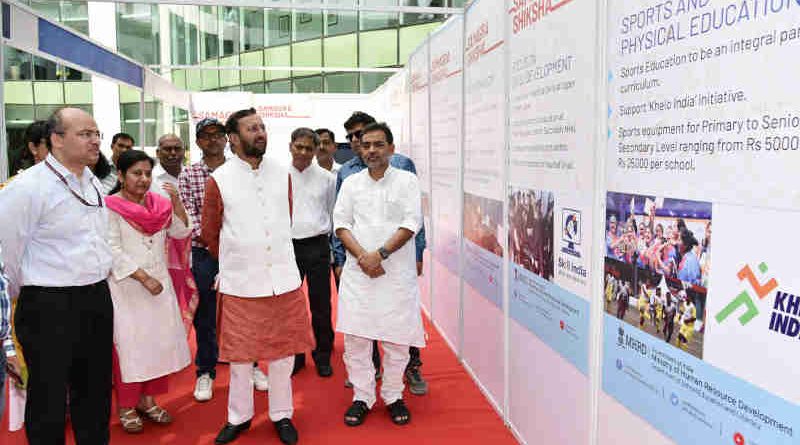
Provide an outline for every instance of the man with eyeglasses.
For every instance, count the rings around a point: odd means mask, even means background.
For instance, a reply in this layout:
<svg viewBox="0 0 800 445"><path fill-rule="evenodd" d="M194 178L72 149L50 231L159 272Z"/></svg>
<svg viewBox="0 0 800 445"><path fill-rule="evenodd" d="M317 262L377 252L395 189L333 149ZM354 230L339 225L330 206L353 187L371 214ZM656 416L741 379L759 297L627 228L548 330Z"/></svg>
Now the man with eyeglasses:
<svg viewBox="0 0 800 445"><path fill-rule="evenodd" d="M347 133L346 137L357 156L342 165L337 175L336 190L337 196L346 178L367 168L361 149L361 140L364 128L368 125L376 122L375 118L365 112L355 111L344 124ZM411 393L417 395L425 395L428 390L428 384L422 377L419 369L422 364L418 348L411 346L410 351L410 358L405 375ZM346 258L344 244L334 235L333 242L335 280L338 288L341 275ZM426 246L425 230L423 225L415 235L415 245L417 276L421 275L423 270L423 253ZM416 169L412 160L401 154L395 153L390 156L389 162L392 167L410 172L416 175ZM373 345L373 353L372 357L376 372L376 378L381 378L381 372L380 357L376 341ZM351 381L345 380L345 387L351 387Z"/></svg>
<svg viewBox="0 0 800 445"><path fill-rule="evenodd" d="M223 124L215 118L205 118L196 124L196 142L203 154L202 160L183 170L178 177L178 189L183 203L194 224L192 236L192 270L199 294L199 302L194 319L197 348L195 361L197 378L194 394L196 400L202 402L210 400L213 396L213 381L216 376L216 365L218 358L218 350L216 330L216 291L214 287L214 280L218 273L218 261L208 252L206 244L200 239L202 210L206 183L212 172L226 162L225 151L227 140ZM255 365L253 371L253 380L255 388L260 391L268 390L268 377Z"/></svg>
<svg viewBox="0 0 800 445"><path fill-rule="evenodd" d="M385 123L372 123L365 127L359 154L369 168L353 175L344 182L333 213L334 230L348 251L348 260L342 275L337 316L337 330L344 334L344 360L354 389L353 404L346 412L344 422L349 426L359 426L376 401L376 382L370 357L375 348L374 341L381 341L383 348L384 378L379 392L394 423L402 426L410 421L410 413L402 399L404 370L410 361L409 346L424 347L425 343L415 262L415 249L412 238L422 225L422 214L419 182L416 175L390 166L389 160L394 150L392 132Z"/></svg>
<svg viewBox="0 0 800 445"><path fill-rule="evenodd" d="M196 124L196 143L203 153L201 160L182 170L178 176L178 188L181 200L193 223L192 244L192 271L199 294L199 301L193 321L195 331L197 348L195 360L197 381L193 395L197 401L204 402L210 400L213 395L212 385L216 375L216 367L218 355L216 336L216 292L214 288L214 279L218 272L217 262L209 253L205 245L200 239L202 205L205 192L205 185L211 173L225 162L224 150L227 141L223 125L215 118L204 118Z"/></svg>
<svg viewBox="0 0 800 445"><path fill-rule="evenodd" d="M111 250L107 241L108 214L103 201L101 184L89 169L99 158L101 136L91 115L77 108L62 108L49 117L47 142L50 153L44 161L29 169L0 193L0 236L11 295L20 295L15 317L15 328L28 365L28 380L25 425L28 442L33 445L65 444L65 410L68 393L72 428L78 445L108 444L112 378L113 308L106 280L112 264Z"/></svg>
<svg viewBox="0 0 800 445"><path fill-rule="evenodd" d="M295 354L313 349L315 345L306 299L295 258L292 240L293 197L291 176L287 167L275 159L265 156L268 137L263 120L252 107L231 113L225 128L235 155L212 174L207 184L203 207L201 236L212 255L219 258L218 299L219 357L230 364L230 373L227 421L216 438L215 444L230 443L250 427L255 413L254 408L252 368L258 360L268 361L270 389L268 394L269 416L282 443L289 445L297 443L299 435L292 422L294 412L292 394L291 375Z"/></svg>

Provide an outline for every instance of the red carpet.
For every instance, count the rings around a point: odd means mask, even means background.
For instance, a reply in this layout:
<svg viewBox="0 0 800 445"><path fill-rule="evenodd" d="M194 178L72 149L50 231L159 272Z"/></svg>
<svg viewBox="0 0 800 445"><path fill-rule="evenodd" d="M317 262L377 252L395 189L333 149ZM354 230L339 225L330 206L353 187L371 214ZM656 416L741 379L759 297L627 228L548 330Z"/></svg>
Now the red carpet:
<svg viewBox="0 0 800 445"><path fill-rule="evenodd" d="M404 397L412 414L411 424L402 427L392 424L381 400L377 403L363 425L354 428L343 425L343 414L351 402L352 392L343 386L345 371L341 358L342 338L337 334L333 378L323 379L318 377L311 361L307 359L310 364L294 378L295 424L299 432L300 444L413 444L485 444L500 445L517 443L436 330L428 322L426 326L430 336L428 347L422 350L423 374L429 383L430 391L426 396L414 396L407 392ZM111 443L144 445L159 444L211 444L226 419L228 367L220 364L214 388L214 400L203 404L194 401L192 394L194 382L194 366L185 370L172 378L170 393L157 399L176 419L171 426L161 427L146 422L144 434L130 435L123 433L115 416L112 420ZM280 444L266 413L266 393L256 393L256 415L252 427L235 441L236 445ZM27 443L23 432L7 433L7 419L3 419L0 435L0 445L23 445ZM68 431L68 444L75 443Z"/></svg>

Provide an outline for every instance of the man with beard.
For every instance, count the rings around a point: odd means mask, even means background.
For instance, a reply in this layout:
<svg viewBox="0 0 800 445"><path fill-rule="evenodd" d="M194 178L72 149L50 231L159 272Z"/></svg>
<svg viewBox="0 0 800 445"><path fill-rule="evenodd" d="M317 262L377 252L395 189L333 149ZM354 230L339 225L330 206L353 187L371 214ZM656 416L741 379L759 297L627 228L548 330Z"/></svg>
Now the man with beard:
<svg viewBox="0 0 800 445"><path fill-rule="evenodd" d="M367 169L367 165L361 154L361 140L364 128L368 125L376 122L375 117L363 112L355 111L344 124L347 133L346 137L357 155L343 164L337 175L336 189L337 195L344 181L350 176ZM410 359L405 373L405 377L409 384L409 391L416 395L425 395L428 390L428 384L421 375L420 368L422 364L419 348L411 346L410 351ZM346 259L345 248L337 237L333 236L332 244L333 250L335 279L338 287L340 278ZM423 253L426 246L425 229L423 225L416 234L414 242L415 246L417 276L421 275L423 270ZM416 175L416 168L412 160L405 156L395 152L390 158L389 162L392 167L412 173ZM376 378L381 378L380 363L380 357L376 341L373 345L373 363L375 367ZM493 231L490 235L489 242L497 243ZM351 381L345 380L345 387L351 387Z"/></svg>
<svg viewBox="0 0 800 445"><path fill-rule="evenodd" d="M371 356L374 341L382 342L384 375L380 392L392 421L399 426L410 422L410 413L403 401L403 375L410 356L409 346L423 347L425 343L420 311L419 290L416 275L413 237L422 225L421 198L418 180L415 175L390 166L389 160L394 151L393 137L388 125L373 123L364 127L361 154L369 169L355 174L343 184L333 215L335 231L347 250L347 258L342 275L338 309L337 329L344 334L344 360L354 389L353 404L345 414L345 423L350 426L360 425L376 400L375 391L376 383Z"/></svg>
<svg viewBox="0 0 800 445"><path fill-rule="evenodd" d="M315 348L304 294L292 244L292 197L291 178L287 167L272 159L265 159L267 135L262 118L251 108L234 112L227 120L225 129L236 156L214 171L207 183L202 214L202 238L212 255L219 259L217 323L220 360L231 363L227 422L214 441L218 444L229 443L250 427L254 412L252 377L253 363L262 360L269 361L269 415L283 444L295 444L298 440L298 434L291 420L293 413L291 378L294 355Z"/></svg>

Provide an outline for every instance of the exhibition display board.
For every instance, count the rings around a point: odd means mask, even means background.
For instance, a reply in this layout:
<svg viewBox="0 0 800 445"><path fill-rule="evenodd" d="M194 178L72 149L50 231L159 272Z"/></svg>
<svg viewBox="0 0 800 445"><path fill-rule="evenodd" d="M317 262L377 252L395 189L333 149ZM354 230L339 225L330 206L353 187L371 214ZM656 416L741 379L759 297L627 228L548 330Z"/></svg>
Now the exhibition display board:
<svg viewBox="0 0 800 445"><path fill-rule="evenodd" d="M472 3L461 20L450 20L419 47L407 65L411 156L419 168L431 230L432 276L423 278L425 303L433 320L522 443L797 445L794 428L800 427L800 387L791 383L800 375L791 359L800 331L800 281L792 272L791 252L800 248L800 241L787 234L799 219L800 190L786 181L800 163L800 96L789 83L800 65L800 2L788 0L637 0L633 1L535 0L479 1ZM716 261L711 267L712 221ZM764 221L776 228L752 230Z"/></svg>
<svg viewBox="0 0 800 445"><path fill-rule="evenodd" d="M505 173L505 115L506 84L504 74L505 54L504 11L491 2L483 1L472 4L464 18L464 92L463 109L464 117L463 140L463 237L461 246L462 274L463 338L461 354L466 366L473 374L490 400L502 411L505 405L505 347L505 325L503 279L503 263L505 239L503 210Z"/></svg>
<svg viewBox="0 0 800 445"><path fill-rule="evenodd" d="M432 278L434 285L431 289L433 301L432 317L453 349L457 351L460 332L460 269L461 187L460 183L463 85L462 54L463 20L459 17L450 20L429 39L430 57L429 61L430 83L430 130L431 218L433 238L432 249Z"/></svg>
<svg viewBox="0 0 800 445"><path fill-rule="evenodd" d="M791 254L800 246L797 237L787 236L785 230L800 221L797 209L799 189L784 180L797 169L800 144L799 94L789 87L787 73L797 73L800 5L793 1L758 1L635 2L611 0L608 9L608 117L605 280L612 301L616 289L624 285L625 298L606 303L602 389L676 443L799 444L794 428L800 427L800 387L791 383L800 375L792 359L800 329L797 294L800 284Z"/></svg>

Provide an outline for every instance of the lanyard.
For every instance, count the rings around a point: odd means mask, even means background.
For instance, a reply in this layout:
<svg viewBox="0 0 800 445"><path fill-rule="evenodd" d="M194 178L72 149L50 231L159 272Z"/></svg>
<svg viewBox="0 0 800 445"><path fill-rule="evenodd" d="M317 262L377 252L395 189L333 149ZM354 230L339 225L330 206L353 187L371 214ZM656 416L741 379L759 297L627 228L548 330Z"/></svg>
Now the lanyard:
<svg viewBox="0 0 800 445"><path fill-rule="evenodd" d="M90 207L96 207L103 208L103 200L101 195L94 183L91 183L96 192L98 200L98 204L93 204L89 202L82 196L73 189L68 183L65 177L60 173L46 160L44 162L49 169L56 175L72 194L74 196L84 205Z"/></svg>

